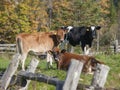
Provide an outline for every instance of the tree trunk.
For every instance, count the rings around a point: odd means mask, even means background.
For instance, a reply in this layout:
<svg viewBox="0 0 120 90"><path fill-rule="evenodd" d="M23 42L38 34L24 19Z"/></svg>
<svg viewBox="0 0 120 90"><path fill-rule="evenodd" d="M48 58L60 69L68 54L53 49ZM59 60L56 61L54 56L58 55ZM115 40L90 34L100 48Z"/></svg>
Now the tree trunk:
<svg viewBox="0 0 120 90"><path fill-rule="evenodd" d="M118 32L117 33L118 43L120 43L120 9L118 9ZM120 3L119 2L119 4L120 4Z"/></svg>

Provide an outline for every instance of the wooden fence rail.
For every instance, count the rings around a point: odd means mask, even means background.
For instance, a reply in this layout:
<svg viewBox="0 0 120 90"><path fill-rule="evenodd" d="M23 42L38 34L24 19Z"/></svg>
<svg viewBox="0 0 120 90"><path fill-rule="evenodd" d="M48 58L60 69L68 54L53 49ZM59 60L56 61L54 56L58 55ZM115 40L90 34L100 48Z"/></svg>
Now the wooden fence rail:
<svg viewBox="0 0 120 90"><path fill-rule="evenodd" d="M16 44L0 44L0 54L6 53L11 54L15 54L16 52ZM42 59L46 58L46 53L36 52L30 52L29 54L38 56L38 57Z"/></svg>
<svg viewBox="0 0 120 90"><path fill-rule="evenodd" d="M0 53L13 53L13 55L16 51L16 44L0 44ZM118 45L117 40L115 44L110 46L111 51L114 53L119 53L120 51L120 45ZM42 56L45 57L45 54L43 53L37 53L33 52L32 54L39 56L39 54L41 58Z"/></svg>
<svg viewBox="0 0 120 90"><path fill-rule="evenodd" d="M16 49L16 44L0 44L0 53L7 53L5 52L10 53L15 53Z"/></svg>

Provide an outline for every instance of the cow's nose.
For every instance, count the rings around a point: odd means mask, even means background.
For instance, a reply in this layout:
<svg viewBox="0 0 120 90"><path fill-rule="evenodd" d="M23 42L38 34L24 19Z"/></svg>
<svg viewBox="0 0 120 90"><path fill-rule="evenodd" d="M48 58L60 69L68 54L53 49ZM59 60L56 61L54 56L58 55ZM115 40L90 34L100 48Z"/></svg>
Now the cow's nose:
<svg viewBox="0 0 120 90"><path fill-rule="evenodd" d="M59 61L59 58L56 57L55 60L58 61Z"/></svg>

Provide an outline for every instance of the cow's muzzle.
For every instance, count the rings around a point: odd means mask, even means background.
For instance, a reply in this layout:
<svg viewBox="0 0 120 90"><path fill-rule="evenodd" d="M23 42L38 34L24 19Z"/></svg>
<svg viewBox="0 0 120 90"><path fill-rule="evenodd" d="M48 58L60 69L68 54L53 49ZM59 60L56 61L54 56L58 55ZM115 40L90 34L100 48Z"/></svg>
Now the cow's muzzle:
<svg viewBox="0 0 120 90"><path fill-rule="evenodd" d="M59 58L55 58L55 61L59 61Z"/></svg>

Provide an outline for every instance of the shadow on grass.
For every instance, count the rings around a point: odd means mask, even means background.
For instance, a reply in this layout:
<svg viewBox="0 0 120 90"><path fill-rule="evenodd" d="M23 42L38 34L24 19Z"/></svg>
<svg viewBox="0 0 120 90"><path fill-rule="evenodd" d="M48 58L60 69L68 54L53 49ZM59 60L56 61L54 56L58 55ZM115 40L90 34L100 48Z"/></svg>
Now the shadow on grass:
<svg viewBox="0 0 120 90"><path fill-rule="evenodd" d="M0 67L0 74L5 72L6 68L2 68L2 70Z"/></svg>

